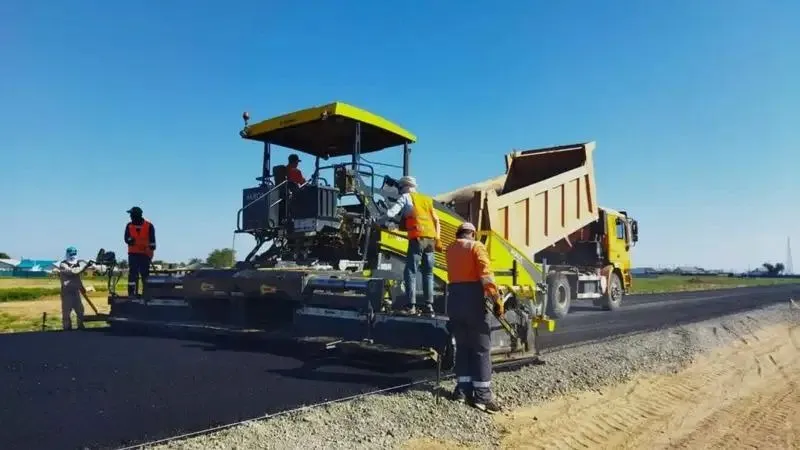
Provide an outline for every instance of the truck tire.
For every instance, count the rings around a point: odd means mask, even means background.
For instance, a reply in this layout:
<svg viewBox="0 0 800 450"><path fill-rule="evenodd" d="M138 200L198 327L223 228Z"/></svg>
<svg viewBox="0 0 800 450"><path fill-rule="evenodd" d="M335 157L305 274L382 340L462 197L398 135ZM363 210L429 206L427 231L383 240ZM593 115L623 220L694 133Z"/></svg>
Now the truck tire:
<svg viewBox="0 0 800 450"><path fill-rule="evenodd" d="M601 305L604 310L615 310L619 308L621 304L624 295L620 278L616 272L612 272L610 276L607 291L603 296L601 300Z"/></svg>
<svg viewBox="0 0 800 450"><path fill-rule="evenodd" d="M547 293L548 297L547 306L547 312L548 316L560 319L566 316L569 311L571 300L571 288L568 280L566 276L562 274L556 274L548 278L548 288Z"/></svg>

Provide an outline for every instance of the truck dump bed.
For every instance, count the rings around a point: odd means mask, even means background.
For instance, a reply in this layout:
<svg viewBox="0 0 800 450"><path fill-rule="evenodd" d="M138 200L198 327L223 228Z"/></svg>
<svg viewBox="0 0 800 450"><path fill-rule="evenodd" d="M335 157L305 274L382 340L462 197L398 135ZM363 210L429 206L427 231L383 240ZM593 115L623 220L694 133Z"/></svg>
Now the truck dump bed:
<svg viewBox="0 0 800 450"><path fill-rule="evenodd" d="M492 230L525 252L529 258L597 219L598 211L592 154L595 148L595 142L514 152L506 155L506 174L474 184L434 197L438 202L451 203L456 211L475 225L478 229Z"/></svg>

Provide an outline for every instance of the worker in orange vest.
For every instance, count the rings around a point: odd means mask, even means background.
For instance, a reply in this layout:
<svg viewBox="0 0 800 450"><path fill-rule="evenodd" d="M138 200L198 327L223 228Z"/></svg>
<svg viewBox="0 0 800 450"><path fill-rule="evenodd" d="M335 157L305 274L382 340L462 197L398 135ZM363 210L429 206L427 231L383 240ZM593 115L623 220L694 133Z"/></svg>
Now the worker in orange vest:
<svg viewBox="0 0 800 450"><path fill-rule="evenodd" d="M302 173L298 166L301 161L297 154L292 154L288 156L287 175L287 179L292 182L293 182L299 186L301 186L306 183L306 181L302 174Z"/></svg>
<svg viewBox="0 0 800 450"><path fill-rule="evenodd" d="M386 217L393 218L400 214L403 219L409 242L404 273L404 287L407 300L408 313L417 314L416 301L417 270L421 263L422 283L424 302L421 312L430 315L434 314L433 305L433 278L434 256L435 250L441 250L439 242L440 230L440 221L431 199L423 196L416 192L417 183L414 177L404 176L398 180L401 194L397 201L386 213Z"/></svg>
<svg viewBox="0 0 800 450"><path fill-rule="evenodd" d="M453 394L453 399L461 402L465 401L483 411L491 413L498 412L501 408L493 398L491 390L491 378L492 372L490 326L491 313L487 311L485 298L493 299L495 315L500 316L504 315L504 303L498 292L490 265L490 260L485 246L479 241L475 240L476 230L472 223L466 222L459 226L456 233L456 240L446 249L446 256L448 276L447 311L451 332L455 340L456 353L454 370L457 378L457 384Z"/></svg>
<svg viewBox="0 0 800 450"><path fill-rule="evenodd" d="M152 223L143 218L143 212L140 207L136 206L127 211L130 216L130 222L126 225L124 237L125 242L128 246L128 261L129 265L128 286L128 296L139 296L137 286L140 276L142 281L142 292L149 273L150 266L156 247L155 229Z"/></svg>

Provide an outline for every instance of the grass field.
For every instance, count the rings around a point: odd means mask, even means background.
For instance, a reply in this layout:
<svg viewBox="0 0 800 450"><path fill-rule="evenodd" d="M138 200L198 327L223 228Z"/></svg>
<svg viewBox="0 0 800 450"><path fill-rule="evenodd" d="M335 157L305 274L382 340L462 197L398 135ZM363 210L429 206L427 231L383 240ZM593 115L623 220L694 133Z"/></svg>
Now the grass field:
<svg viewBox="0 0 800 450"><path fill-rule="evenodd" d="M714 289L736 288L752 286L762 286L766 285L800 283L800 279L796 278L743 278L720 276L685 276L669 275L649 278L633 278L632 294L662 293L696 291Z"/></svg>
<svg viewBox="0 0 800 450"><path fill-rule="evenodd" d="M61 311L59 293L59 282L55 279L36 279L0 278L0 333L41 330L42 318L46 313L45 325L48 330L61 329ZM687 276L661 276L650 278L634 278L632 294L680 292L788 283L800 283L800 279L760 278L734 278L710 276L691 277ZM105 278L95 278L85 280L84 285L92 285L96 291L89 294L92 301L101 313L107 312L108 307L106 299L107 290ZM124 293L126 280L121 279L116 289ZM85 305L86 314L92 313L89 306ZM93 323L86 326L99 326L101 323Z"/></svg>
<svg viewBox="0 0 800 450"><path fill-rule="evenodd" d="M0 333L42 330L43 315L46 330L58 330L62 328L61 321L61 310L59 280L54 278L18 278L2 277L0 281ZM106 299L107 291L107 281L103 278L89 278L84 280L84 284L87 288L91 285L95 291L89 293L90 298L101 313L108 312L108 307ZM118 290L123 291L126 287L126 280L121 280L117 285ZM84 301L85 314L94 313ZM86 323L87 327L94 326L102 326L102 323ZM76 320L73 313L73 327Z"/></svg>

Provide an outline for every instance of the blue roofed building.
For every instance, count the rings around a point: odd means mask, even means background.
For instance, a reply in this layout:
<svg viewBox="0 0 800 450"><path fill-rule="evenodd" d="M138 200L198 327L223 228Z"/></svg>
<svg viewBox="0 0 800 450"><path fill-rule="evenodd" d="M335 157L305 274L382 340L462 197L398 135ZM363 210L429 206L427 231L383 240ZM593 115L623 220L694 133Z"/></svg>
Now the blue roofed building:
<svg viewBox="0 0 800 450"><path fill-rule="evenodd" d="M19 265L20 261L15 259L0 259L0 276L12 276L15 268Z"/></svg>
<svg viewBox="0 0 800 450"><path fill-rule="evenodd" d="M13 270L15 277L45 277L51 274L57 268L58 261L54 260L44 260L22 259L18 265Z"/></svg>

